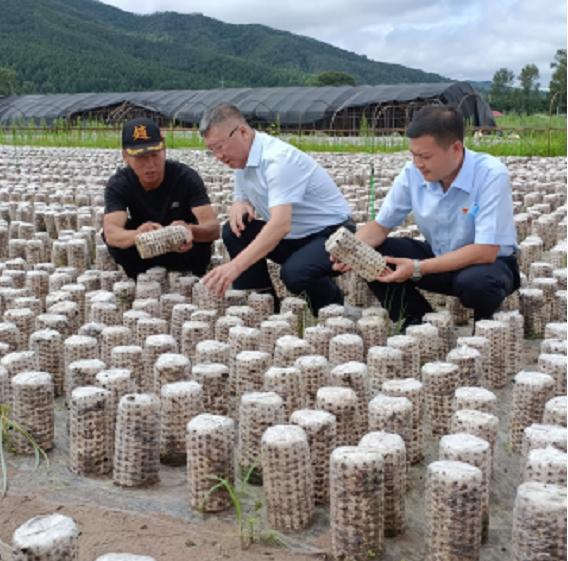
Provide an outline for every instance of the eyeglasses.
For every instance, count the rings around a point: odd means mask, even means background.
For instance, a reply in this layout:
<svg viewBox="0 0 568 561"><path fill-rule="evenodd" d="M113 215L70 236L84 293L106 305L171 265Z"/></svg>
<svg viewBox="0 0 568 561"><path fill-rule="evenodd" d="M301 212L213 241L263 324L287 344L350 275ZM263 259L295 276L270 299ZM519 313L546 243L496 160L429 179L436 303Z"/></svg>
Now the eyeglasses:
<svg viewBox="0 0 568 561"><path fill-rule="evenodd" d="M224 149L226 144L231 138L237 130L239 127L239 125L237 125L229 132L226 138L215 146L210 146L208 149L208 153L209 153L213 155L220 154L223 150Z"/></svg>

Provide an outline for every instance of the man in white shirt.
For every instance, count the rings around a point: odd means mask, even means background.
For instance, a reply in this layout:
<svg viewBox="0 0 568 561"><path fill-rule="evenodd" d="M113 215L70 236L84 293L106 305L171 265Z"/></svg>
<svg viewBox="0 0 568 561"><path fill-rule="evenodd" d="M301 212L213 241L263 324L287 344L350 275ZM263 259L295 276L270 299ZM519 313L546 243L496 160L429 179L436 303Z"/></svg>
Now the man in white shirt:
<svg viewBox="0 0 568 561"><path fill-rule="evenodd" d="M228 222L224 225L222 235L232 261L213 269L204 279L205 285L220 297L230 287L274 292L265 262L267 257L281 265L281 278L288 289L295 294L305 293L313 312L317 315L320 308L329 304L344 302L341 291L331 278L333 271L324 245L327 238L341 225L354 230L349 206L330 176L313 158L281 140L252 129L235 106L222 104L207 111L201 120L200 131L209 150L224 164L235 170L234 194Z"/></svg>
<svg viewBox="0 0 568 561"><path fill-rule="evenodd" d="M357 231L357 237L382 253L391 267L369 285L393 321L404 320L403 326L420 323L424 314L433 310L418 288L457 297L463 306L473 309L475 320L490 318L506 297L519 287L520 282L516 256L516 233L513 215L512 192L507 169L496 157L471 151L464 147L464 126L462 114L452 106L426 106L416 113L407 130L412 161L406 164L389 191L374 221L369 222ZM403 223L410 212L424 239L387 236L392 229ZM334 269L342 272L348 268L344 264L336 263Z"/></svg>

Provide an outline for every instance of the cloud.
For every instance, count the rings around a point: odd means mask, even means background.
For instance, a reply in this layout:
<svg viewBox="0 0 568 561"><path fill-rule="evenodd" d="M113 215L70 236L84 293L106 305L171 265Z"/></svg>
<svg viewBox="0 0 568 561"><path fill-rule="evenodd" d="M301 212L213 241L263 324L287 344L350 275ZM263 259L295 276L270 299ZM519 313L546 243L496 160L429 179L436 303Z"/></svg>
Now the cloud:
<svg viewBox="0 0 568 561"><path fill-rule="evenodd" d="M382 62L397 63L457 79L490 80L498 68L507 67L518 75L523 66L530 63L536 64L539 69L541 86L548 87L551 73L550 65L557 50L566 47L566 3L558 0L539 2L532 0L397 0L325 0L302 1L296 0L267 4L266 0L191 0L191 10L228 23L257 23L318 39ZM179 0L104 0L104 2L135 13L151 13L157 11L173 11L188 13L187 2Z"/></svg>

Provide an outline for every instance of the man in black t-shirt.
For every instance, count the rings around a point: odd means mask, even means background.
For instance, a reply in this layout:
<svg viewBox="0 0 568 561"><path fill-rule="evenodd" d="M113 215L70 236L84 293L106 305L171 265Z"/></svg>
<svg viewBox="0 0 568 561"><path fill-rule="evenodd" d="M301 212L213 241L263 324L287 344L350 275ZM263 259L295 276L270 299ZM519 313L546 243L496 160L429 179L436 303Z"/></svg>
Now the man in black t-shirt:
<svg viewBox="0 0 568 561"><path fill-rule="evenodd" d="M114 260L123 267L127 275L132 278L154 266L162 266L169 270L188 271L198 275L203 275L210 261L212 241L219 238L220 227L202 180L197 172L184 164L166 159L165 146L159 127L150 119L138 118L125 123L122 132L122 155L127 167L121 169L110 178L105 189L105 211L103 225L104 239ZM137 235L161 228L171 224L183 224L186 228L188 241L175 252L148 259L141 258L134 244Z"/></svg>

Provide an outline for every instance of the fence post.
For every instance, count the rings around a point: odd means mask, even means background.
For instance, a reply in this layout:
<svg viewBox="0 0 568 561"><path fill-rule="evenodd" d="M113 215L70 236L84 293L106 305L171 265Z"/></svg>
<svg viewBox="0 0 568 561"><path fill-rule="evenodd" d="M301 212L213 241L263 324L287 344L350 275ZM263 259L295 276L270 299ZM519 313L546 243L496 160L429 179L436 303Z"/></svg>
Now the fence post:
<svg viewBox="0 0 568 561"><path fill-rule="evenodd" d="M552 97L549 106L549 117L547 133L547 156L550 156L551 148L551 138L552 116L552 111L553 105L555 101L559 94L559 92L556 92Z"/></svg>

